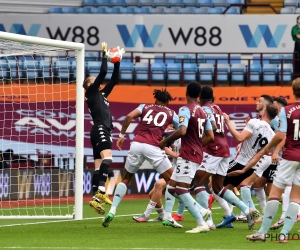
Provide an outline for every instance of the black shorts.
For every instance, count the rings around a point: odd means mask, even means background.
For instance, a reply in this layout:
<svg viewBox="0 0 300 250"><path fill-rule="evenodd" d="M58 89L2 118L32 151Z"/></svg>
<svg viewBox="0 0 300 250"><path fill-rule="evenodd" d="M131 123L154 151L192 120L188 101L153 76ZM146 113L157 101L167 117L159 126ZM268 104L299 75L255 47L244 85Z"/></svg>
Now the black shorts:
<svg viewBox="0 0 300 250"><path fill-rule="evenodd" d="M93 152L94 160L97 159L101 159L100 152L107 149L112 149L112 140L110 130L105 127L106 126L100 125L93 125L93 126L90 133L90 140L93 148Z"/></svg>
<svg viewBox="0 0 300 250"><path fill-rule="evenodd" d="M274 178L277 167L277 165L273 164L272 164L264 171L262 176L266 178L268 183L273 183L273 178Z"/></svg>
<svg viewBox="0 0 300 250"><path fill-rule="evenodd" d="M230 177L227 176L225 177L223 185L226 186L229 184L234 185L232 186L237 187L242 181L250 176L254 171L254 169L250 169L245 173L243 174L238 176ZM236 170L242 170L245 166L241 164L236 162L234 160L229 163L229 168L227 172L228 173L229 173Z"/></svg>

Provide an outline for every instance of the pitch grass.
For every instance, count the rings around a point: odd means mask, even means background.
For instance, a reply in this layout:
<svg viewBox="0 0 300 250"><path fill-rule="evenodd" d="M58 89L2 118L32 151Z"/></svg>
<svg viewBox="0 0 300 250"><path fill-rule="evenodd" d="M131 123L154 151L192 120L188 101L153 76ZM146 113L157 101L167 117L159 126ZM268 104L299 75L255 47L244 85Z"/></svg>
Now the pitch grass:
<svg viewBox="0 0 300 250"><path fill-rule="evenodd" d="M220 229L200 234L186 234L185 231L195 227L196 223L189 213L185 211L185 218L182 224L185 227L181 229L175 228L165 227L160 223L138 223L132 220L132 215L142 213L147 205L148 200L134 200L128 201L124 200L119 207L116 216L108 228L101 227L102 216L98 216L87 204L84 204L84 220L80 221L60 221L52 222L48 220L0 220L0 249L46 249L61 250L68 249L72 250L123 249L140 249L144 250L159 249L167 250L168 249L188 250L195 249L290 249L300 249L300 241L291 241L286 244L281 244L267 240L267 242L250 242L246 240L246 235L254 232L247 229L247 223L236 222L233 229ZM217 203L214 203L213 212L213 217L216 224L220 222L223 214ZM292 233L296 233L300 226L300 222L293 227ZM269 231L273 233L279 233L281 229L274 231ZM260 224L256 224L255 229L259 229ZM154 214L150 217L155 218L156 214ZM277 219L281 210L281 205L278 214ZM235 207L234 212L239 212ZM107 213L109 209L107 206Z"/></svg>

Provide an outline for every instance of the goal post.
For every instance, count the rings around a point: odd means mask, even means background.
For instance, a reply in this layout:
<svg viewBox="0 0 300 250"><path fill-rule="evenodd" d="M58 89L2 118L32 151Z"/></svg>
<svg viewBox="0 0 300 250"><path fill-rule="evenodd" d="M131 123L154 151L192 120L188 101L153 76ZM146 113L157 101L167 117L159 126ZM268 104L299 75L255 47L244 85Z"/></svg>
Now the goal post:
<svg viewBox="0 0 300 250"><path fill-rule="evenodd" d="M0 31L0 110L3 114L0 123L3 124L0 135L0 146L2 165L0 172L0 219L70 219L81 220L83 216L83 170L84 148L84 90L82 86L84 79L84 44L15 34ZM62 157L74 154L66 160L75 162L73 168L57 166L62 162ZM46 114L60 114L59 118L41 116L44 107ZM69 188L71 181L74 188L75 193L62 188L67 185ZM74 99L70 99L72 87L75 92ZM55 97L55 102L51 103L49 96ZM13 159L14 155L10 152L18 155L19 159ZM57 182L48 184L48 179ZM50 92L57 89L62 90L55 93ZM42 152L43 158L37 152ZM18 92L18 97L13 94ZM49 156L45 156L45 150ZM25 92L27 97L22 96ZM25 118L21 115L26 113ZM9 160L5 159L9 155Z"/></svg>

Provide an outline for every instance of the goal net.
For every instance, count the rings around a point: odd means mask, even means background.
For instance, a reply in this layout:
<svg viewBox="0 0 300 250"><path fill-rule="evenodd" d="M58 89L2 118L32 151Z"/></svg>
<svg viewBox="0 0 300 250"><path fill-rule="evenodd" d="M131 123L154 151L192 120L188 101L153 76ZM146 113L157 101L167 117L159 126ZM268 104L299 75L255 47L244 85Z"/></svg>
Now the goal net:
<svg viewBox="0 0 300 250"><path fill-rule="evenodd" d="M43 219L60 218L64 219L69 218L82 219L83 191L83 171L84 95L82 85L84 78L84 44L67 42L0 32L0 124L0 219L18 218Z"/></svg>

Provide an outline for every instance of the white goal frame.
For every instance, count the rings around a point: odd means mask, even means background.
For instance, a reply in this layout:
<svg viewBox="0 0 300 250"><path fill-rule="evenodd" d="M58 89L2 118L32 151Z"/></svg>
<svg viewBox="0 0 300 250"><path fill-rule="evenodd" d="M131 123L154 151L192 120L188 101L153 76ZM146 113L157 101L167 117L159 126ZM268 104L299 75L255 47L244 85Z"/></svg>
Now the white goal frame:
<svg viewBox="0 0 300 250"><path fill-rule="evenodd" d="M0 216L0 219L68 219L83 220L83 179L84 137L84 90L82 87L82 83L84 80L84 55L85 47L83 43L70 42L36 37L21 35L5 32L0 32L0 40L7 40L17 42L48 46L66 49L75 50L76 62L76 147L76 156L75 171L75 197L74 214L65 216L59 215L58 216L54 215L48 216L44 215L38 216Z"/></svg>

